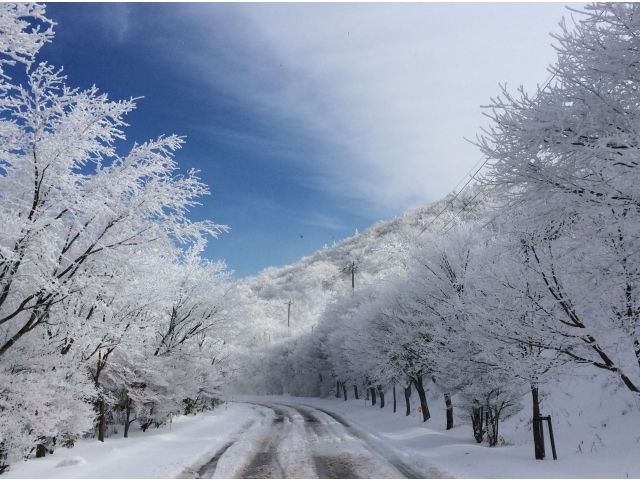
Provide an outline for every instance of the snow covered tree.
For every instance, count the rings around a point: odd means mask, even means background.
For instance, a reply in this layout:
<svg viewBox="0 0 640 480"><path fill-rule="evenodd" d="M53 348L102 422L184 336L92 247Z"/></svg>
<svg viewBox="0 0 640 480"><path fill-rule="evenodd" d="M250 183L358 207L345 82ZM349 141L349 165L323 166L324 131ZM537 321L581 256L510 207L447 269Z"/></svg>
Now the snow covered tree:
<svg viewBox="0 0 640 480"><path fill-rule="evenodd" d="M640 333L638 301L639 266L635 248L640 234L639 128L638 89L640 9L637 4L599 3L586 6L582 17L573 30L561 23L562 32L554 37L558 42L558 62L550 68L554 81L531 97L522 90L517 97L503 89L503 98L495 99L491 106L494 125L478 143L490 160L491 170L487 182L494 185L506 203L504 209L522 211L522 221L532 235L526 242L533 273L546 290L544 294L556 310L546 318L557 325L555 336L564 335L564 343L552 347L577 363L592 365L615 374L629 390L640 396Z"/></svg>
<svg viewBox="0 0 640 480"><path fill-rule="evenodd" d="M130 400L145 389L135 376L167 384L172 379L165 361L150 365L147 354L153 343L148 334L158 328L164 335L156 347L159 357L188 344L180 353L191 355L191 363L172 355L173 370L181 371L183 390L164 391L168 402L181 402L185 392L204 399L220 381L214 368L218 338L211 335L213 312L218 307L213 290L222 278L222 265L204 262L195 257L209 237L227 229L208 221L190 222L185 213L209 189L198 180L195 170L179 176L173 154L184 141L175 135L136 145L124 156L115 151L114 142L123 138L124 116L136 106L134 100L113 102L93 87L83 91L68 87L61 73L45 63L34 66L36 51L53 36L52 23L44 15L44 6L31 4L1 4L0 11L0 215L2 226L0 239L0 460L26 457L37 446L38 454L52 448L53 437L72 445L74 439L90 430L94 420L91 403L98 405L99 437L104 438L105 410L120 391ZM180 328L165 330L158 307L175 298L175 282L161 273L173 267L184 270L182 246L191 246L193 268L203 285L182 288L177 306ZM7 70L16 66L27 67L25 85L12 83Z"/></svg>
<svg viewBox="0 0 640 480"><path fill-rule="evenodd" d="M3 69L5 65L10 66L21 64L30 67L39 49L53 38L52 21L45 16L45 6L33 3L3 3L0 8L0 58L0 84L5 91L12 86L5 82L9 79ZM47 30L41 31L41 26L46 26Z"/></svg>

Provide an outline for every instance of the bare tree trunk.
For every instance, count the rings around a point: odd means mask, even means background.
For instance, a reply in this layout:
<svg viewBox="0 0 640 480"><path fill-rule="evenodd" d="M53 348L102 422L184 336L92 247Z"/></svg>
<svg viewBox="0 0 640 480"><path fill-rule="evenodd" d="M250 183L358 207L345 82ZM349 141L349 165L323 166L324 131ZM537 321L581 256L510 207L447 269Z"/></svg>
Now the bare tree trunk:
<svg viewBox="0 0 640 480"><path fill-rule="evenodd" d="M339 398L340 396L340 381L337 381L336 392L336 398Z"/></svg>
<svg viewBox="0 0 640 480"><path fill-rule="evenodd" d="M379 385L377 387L380 398L380 403L381 403L380 407L383 408L384 408L385 404L384 391L383 393L382 387L383 386Z"/></svg>
<svg viewBox="0 0 640 480"><path fill-rule="evenodd" d="M343 382L342 384L342 388L343 392L344 400L347 401L347 395L346 382Z"/></svg>
<svg viewBox="0 0 640 480"><path fill-rule="evenodd" d="M471 416L474 435L474 437L477 443L481 443L485 432L483 428L484 411L483 407L473 407Z"/></svg>
<svg viewBox="0 0 640 480"><path fill-rule="evenodd" d="M44 445L45 444L37 444L36 447L36 458L41 458L46 456L46 449Z"/></svg>
<svg viewBox="0 0 640 480"><path fill-rule="evenodd" d="M449 393L445 393L444 395L446 408L446 417L447 421L446 430L452 429L453 427L453 408L450 395Z"/></svg>
<svg viewBox="0 0 640 480"><path fill-rule="evenodd" d="M141 423L141 428L143 432L147 432L146 431L151 425L153 421L152 420L148 420L148 421L142 424Z"/></svg>
<svg viewBox="0 0 640 480"><path fill-rule="evenodd" d="M372 406L376 405L376 394L375 389L374 387L370 387L370 391L372 399Z"/></svg>
<svg viewBox="0 0 640 480"><path fill-rule="evenodd" d="M537 386L531 384L531 390L533 402L533 433L534 439L535 459L541 460L545 458L544 445L544 439L540 427L540 415L539 394Z"/></svg>
<svg viewBox="0 0 640 480"><path fill-rule="evenodd" d="M500 407L491 408L493 407L487 407L488 412L487 413L488 417L487 426L487 435L490 447L496 446L498 442L499 434L499 423L501 411Z"/></svg>
<svg viewBox="0 0 640 480"><path fill-rule="evenodd" d="M103 397L99 401L99 415L98 436L98 440L104 443L105 423L105 402Z"/></svg>
<svg viewBox="0 0 640 480"><path fill-rule="evenodd" d="M394 381L393 386L393 412L396 413L396 408L397 404L396 399L396 386Z"/></svg>
<svg viewBox="0 0 640 480"><path fill-rule="evenodd" d="M359 399L357 385L354 384L354 395L356 400L358 400Z"/></svg>
<svg viewBox="0 0 640 480"><path fill-rule="evenodd" d="M127 396L126 405L126 409L124 431L124 438L128 438L128 433L130 425L133 422L130 419L131 408L132 404L132 400Z"/></svg>
<svg viewBox="0 0 640 480"><path fill-rule="evenodd" d="M406 404L406 416L410 416L410 404L411 386L410 384L405 388L404 389L404 393Z"/></svg>
<svg viewBox="0 0 640 480"><path fill-rule="evenodd" d="M430 413L428 408L425 390L424 390L422 377L421 375L416 378L411 380L413 381L419 396L421 405L423 418L423 422L426 422L430 417Z"/></svg>

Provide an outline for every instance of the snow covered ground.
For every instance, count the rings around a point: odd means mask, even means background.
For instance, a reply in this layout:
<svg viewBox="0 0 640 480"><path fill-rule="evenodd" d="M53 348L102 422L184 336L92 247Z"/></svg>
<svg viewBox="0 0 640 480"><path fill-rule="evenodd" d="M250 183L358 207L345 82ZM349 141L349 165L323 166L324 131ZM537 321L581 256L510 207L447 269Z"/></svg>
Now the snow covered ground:
<svg viewBox="0 0 640 480"><path fill-rule="evenodd" d="M524 478L640 478L640 413L633 397L610 383L605 375L595 375L545 387L556 392L542 399L542 413L552 417L558 460L553 461L547 436L547 460L534 461L530 425L530 404L528 396L523 397L524 410L501 424L501 445L490 449L486 443L476 444L464 417L456 416L455 428L446 432L444 404L441 394L431 384L428 397L432 418L426 423L419 422L417 395L413 394L411 416L404 416L404 399L398 390L397 411L394 415L391 392L387 392L385 408L373 407L362 400L323 399L282 396L235 397L235 402L211 412L175 419L170 432L168 427L141 432L135 428L129 440L118 436L107 438L104 444L94 439L79 440L73 449L60 448L52 455L15 464L5 476L9 478L176 478L259 476L309 478L344 467L351 475L369 477L395 477L400 475L394 466L407 466L409 472L431 477Z"/></svg>
<svg viewBox="0 0 640 480"><path fill-rule="evenodd" d="M182 416L173 420L170 431L168 427L152 428L144 432L132 426L129 439L122 438L122 434L106 438L104 444L94 439L85 439L78 441L73 449L59 448L52 455L15 464L2 477L11 478L176 478L187 467L200 464L207 460L228 441L236 436L244 429L250 428L259 417L255 410L244 404L229 404L227 410L223 405L212 412L199 413L195 416ZM73 465L60 466L66 462Z"/></svg>

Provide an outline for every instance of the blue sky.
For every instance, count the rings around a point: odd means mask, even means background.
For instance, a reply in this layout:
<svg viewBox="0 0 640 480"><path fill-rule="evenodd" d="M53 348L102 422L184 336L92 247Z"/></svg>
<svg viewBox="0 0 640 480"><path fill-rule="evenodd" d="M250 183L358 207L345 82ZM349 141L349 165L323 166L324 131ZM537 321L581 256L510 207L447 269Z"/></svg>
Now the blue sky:
<svg viewBox="0 0 640 480"><path fill-rule="evenodd" d="M186 144L176 157L182 169L196 168L212 191L190 215L193 220L209 219L232 229L209 243L205 256L225 260L238 277L250 276L269 266L283 266L382 220L445 196L481 157L477 149L463 138L473 139L487 123L480 106L499 93L498 83L507 83L513 91L521 83L530 91L547 79L546 66L555 59L550 32L558 32L560 17L569 15L562 4L460 4L326 4L48 3L48 16L57 23L55 40L42 49L39 59L64 67L69 85L84 88L94 84L113 99L144 96L128 119L127 143L175 133L186 136Z"/></svg>

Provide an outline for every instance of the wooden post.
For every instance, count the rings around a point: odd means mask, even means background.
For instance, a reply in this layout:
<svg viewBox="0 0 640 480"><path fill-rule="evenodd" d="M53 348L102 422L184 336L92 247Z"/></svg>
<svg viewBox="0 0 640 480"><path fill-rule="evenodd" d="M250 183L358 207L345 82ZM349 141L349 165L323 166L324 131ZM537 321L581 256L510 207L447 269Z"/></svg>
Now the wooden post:
<svg viewBox="0 0 640 480"><path fill-rule="evenodd" d="M552 450L552 452L554 460L557 460L557 455L556 453L554 437L552 427L551 419L550 414L549 416L541 417L540 420L541 430L542 428L542 421L546 419L548 426L550 439Z"/></svg>
<svg viewBox="0 0 640 480"><path fill-rule="evenodd" d="M541 448L542 458L543 460L546 456L545 446L544 437L544 431L543 422L546 417L541 416L539 422L539 426L541 442L540 448Z"/></svg>

